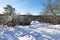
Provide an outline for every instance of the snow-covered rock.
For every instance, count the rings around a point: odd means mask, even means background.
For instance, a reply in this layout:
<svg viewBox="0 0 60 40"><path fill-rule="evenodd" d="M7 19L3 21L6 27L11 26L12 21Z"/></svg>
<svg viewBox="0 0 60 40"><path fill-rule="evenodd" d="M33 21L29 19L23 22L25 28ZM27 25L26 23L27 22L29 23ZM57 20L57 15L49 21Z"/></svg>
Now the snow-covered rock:
<svg viewBox="0 0 60 40"><path fill-rule="evenodd" d="M28 35L26 36L17 38L20 40L37 40L30 35Z"/></svg>
<svg viewBox="0 0 60 40"><path fill-rule="evenodd" d="M35 21L33 21L29 24L34 25L39 24L41 22Z"/></svg>

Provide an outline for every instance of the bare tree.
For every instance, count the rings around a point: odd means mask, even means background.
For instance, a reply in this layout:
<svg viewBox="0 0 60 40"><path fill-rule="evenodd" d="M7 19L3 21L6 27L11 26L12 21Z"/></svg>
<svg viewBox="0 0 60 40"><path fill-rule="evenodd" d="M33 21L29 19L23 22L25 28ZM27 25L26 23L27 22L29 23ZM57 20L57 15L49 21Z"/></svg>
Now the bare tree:
<svg viewBox="0 0 60 40"><path fill-rule="evenodd" d="M53 15L49 18L51 19L51 23L56 24L58 23L58 17L57 16L60 12L60 0L46 0L46 1L42 3L44 8L44 13L42 14Z"/></svg>

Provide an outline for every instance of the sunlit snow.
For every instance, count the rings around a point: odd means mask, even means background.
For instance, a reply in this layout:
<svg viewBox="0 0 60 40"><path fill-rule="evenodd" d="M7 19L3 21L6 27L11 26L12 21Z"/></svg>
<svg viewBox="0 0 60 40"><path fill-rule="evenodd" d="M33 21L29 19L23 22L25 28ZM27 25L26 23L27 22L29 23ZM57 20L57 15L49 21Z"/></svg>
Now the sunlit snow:
<svg viewBox="0 0 60 40"><path fill-rule="evenodd" d="M28 26L23 26L17 25L13 28L11 27L7 27L7 24L6 26L0 25L0 40L60 40L60 25L53 25L48 23L44 23L36 21L32 21L30 25Z"/></svg>

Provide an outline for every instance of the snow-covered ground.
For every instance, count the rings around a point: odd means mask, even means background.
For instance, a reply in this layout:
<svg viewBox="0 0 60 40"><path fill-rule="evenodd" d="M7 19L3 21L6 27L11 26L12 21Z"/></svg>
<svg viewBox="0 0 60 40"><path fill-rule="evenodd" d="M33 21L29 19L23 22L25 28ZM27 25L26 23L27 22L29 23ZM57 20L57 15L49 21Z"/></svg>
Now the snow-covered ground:
<svg viewBox="0 0 60 40"><path fill-rule="evenodd" d="M3 28L1 24L0 26L0 40L60 40L60 25L54 25L47 23L42 23L41 21L41 23L37 21L33 21L32 20L31 25L27 26L21 26L17 25L13 28L4 26L6 27Z"/></svg>

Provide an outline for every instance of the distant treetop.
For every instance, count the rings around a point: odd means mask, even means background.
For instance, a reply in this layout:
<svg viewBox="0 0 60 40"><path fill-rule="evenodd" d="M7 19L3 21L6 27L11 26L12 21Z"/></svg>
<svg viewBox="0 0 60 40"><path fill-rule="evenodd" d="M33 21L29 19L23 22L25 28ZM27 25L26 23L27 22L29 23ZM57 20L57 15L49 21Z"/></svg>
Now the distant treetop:
<svg viewBox="0 0 60 40"><path fill-rule="evenodd" d="M14 14L15 10L15 8L14 8L10 5L6 5L8 6L4 7L5 12L3 13L8 14Z"/></svg>

